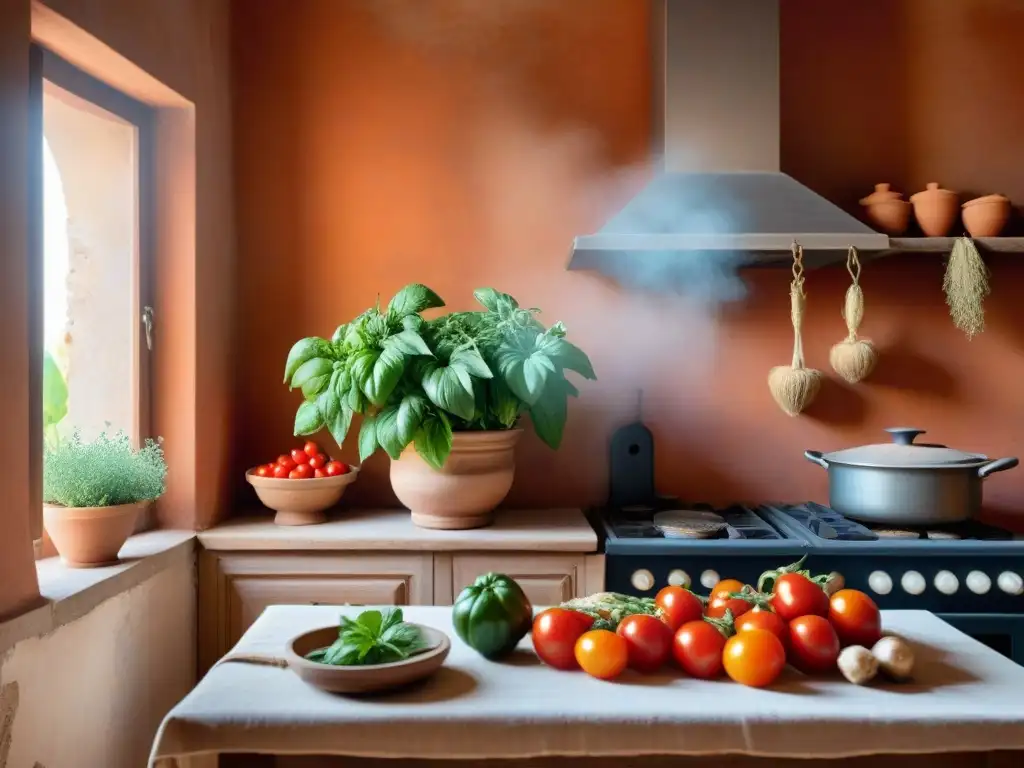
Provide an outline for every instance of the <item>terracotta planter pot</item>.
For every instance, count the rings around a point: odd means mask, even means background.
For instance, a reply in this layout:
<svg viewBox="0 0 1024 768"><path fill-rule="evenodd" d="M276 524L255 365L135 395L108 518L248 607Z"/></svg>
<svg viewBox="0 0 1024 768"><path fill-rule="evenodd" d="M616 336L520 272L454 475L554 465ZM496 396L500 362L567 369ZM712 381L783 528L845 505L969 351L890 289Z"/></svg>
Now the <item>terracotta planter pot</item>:
<svg viewBox="0 0 1024 768"><path fill-rule="evenodd" d="M274 521L277 525L298 526L324 523L327 519L326 511L339 502L348 485L356 481L360 467L351 465L347 474L322 478L313 478L298 480L260 477L251 470L246 473L246 479L253 486L258 497L263 504L276 512Z"/></svg>
<svg viewBox="0 0 1024 768"><path fill-rule="evenodd" d="M926 185L926 189L911 196L915 217L924 235L931 237L946 237L956 222L959 208L957 193L952 191L940 188L939 183L931 182Z"/></svg>
<svg viewBox="0 0 1024 768"><path fill-rule="evenodd" d="M142 502L132 504L104 507L71 508L49 505L43 506L43 521L44 527L63 563L70 568L87 568L115 564L118 560L118 552L133 532L137 519L150 502Z"/></svg>
<svg viewBox="0 0 1024 768"><path fill-rule="evenodd" d="M866 219L872 226L880 231L890 235L899 235L904 233L908 226L912 204L902 199L902 194L891 190L889 183L879 183L872 194L860 200L860 204L864 207Z"/></svg>
<svg viewBox="0 0 1024 768"><path fill-rule="evenodd" d="M962 207L962 217L965 228L972 237L998 237L1010 218L1011 208L1009 199L1001 195L995 194L974 199L964 203Z"/></svg>
<svg viewBox="0 0 1024 768"><path fill-rule="evenodd" d="M413 523L424 528L455 530L485 527L493 522L493 510L504 500L512 485L515 467L514 450L522 430L481 432L459 432L454 434L451 452L442 470L434 470L419 456L411 444L391 465L390 476L393 489L400 502L411 510Z"/></svg>

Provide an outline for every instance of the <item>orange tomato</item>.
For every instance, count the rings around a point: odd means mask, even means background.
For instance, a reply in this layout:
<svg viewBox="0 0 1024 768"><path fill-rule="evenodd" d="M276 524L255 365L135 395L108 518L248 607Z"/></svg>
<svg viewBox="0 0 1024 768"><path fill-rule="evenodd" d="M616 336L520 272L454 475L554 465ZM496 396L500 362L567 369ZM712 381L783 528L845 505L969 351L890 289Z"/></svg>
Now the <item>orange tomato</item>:
<svg viewBox="0 0 1024 768"><path fill-rule="evenodd" d="M718 582L710 592L710 597L713 599L719 595L727 597L731 593L740 593L745 585L741 581L734 579L725 579Z"/></svg>
<svg viewBox="0 0 1024 768"><path fill-rule="evenodd" d="M765 687L775 681L781 673L786 661L786 655L781 640L771 632L763 629L752 629L736 634L727 641L723 653L723 665L728 676L736 682L752 687Z"/></svg>
<svg viewBox="0 0 1024 768"><path fill-rule="evenodd" d="M881 624L879 608L866 593L852 589L842 589L831 596L828 617L829 622L835 630L843 646L858 645L870 648L881 638Z"/></svg>
<svg viewBox="0 0 1024 768"><path fill-rule="evenodd" d="M609 680L615 678L626 668L628 660L628 645L626 640L613 632L601 629L587 631L577 639L574 649L574 655L579 666L588 674L599 679Z"/></svg>
<svg viewBox="0 0 1024 768"><path fill-rule="evenodd" d="M788 628L785 622L774 612L763 610L754 610L745 613L736 619L735 624L736 633L754 630L767 630L784 642L788 635Z"/></svg>

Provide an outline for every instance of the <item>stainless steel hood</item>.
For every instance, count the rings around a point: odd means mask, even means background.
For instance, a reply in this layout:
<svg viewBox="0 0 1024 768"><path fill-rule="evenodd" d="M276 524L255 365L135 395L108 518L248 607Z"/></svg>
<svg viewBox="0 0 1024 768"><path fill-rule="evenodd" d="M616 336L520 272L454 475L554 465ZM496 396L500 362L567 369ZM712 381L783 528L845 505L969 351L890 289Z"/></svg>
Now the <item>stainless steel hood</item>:
<svg viewBox="0 0 1024 768"><path fill-rule="evenodd" d="M595 268L621 276L656 261L655 279L661 280L672 263L685 263L690 271L706 260L726 262L733 266L788 260L793 240L804 246L810 266L844 259L849 245L865 251L888 251L890 241L780 170L779 39L779 0L653 0L652 5L653 104L654 144L662 168L649 184L595 234L576 237L569 269Z"/></svg>

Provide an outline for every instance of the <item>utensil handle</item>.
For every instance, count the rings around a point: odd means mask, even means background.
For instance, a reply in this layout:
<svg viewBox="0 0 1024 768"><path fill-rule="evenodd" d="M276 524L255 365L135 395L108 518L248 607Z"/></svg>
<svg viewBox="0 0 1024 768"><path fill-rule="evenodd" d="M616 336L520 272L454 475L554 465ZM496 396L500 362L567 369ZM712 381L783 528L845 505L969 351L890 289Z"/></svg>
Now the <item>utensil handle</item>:
<svg viewBox="0 0 1024 768"><path fill-rule="evenodd" d="M823 457L823 453L819 451L814 451L808 450L804 452L805 458L814 463L828 470L829 464Z"/></svg>
<svg viewBox="0 0 1024 768"><path fill-rule="evenodd" d="M902 428L887 428L885 431L891 435L894 443L898 445L914 445L914 439L919 435L924 434L927 431L915 428Z"/></svg>
<svg viewBox="0 0 1024 768"><path fill-rule="evenodd" d="M979 478L984 478L993 473L1014 468L1019 465L1019 459L1015 457L1005 457L987 463L978 468L977 473Z"/></svg>

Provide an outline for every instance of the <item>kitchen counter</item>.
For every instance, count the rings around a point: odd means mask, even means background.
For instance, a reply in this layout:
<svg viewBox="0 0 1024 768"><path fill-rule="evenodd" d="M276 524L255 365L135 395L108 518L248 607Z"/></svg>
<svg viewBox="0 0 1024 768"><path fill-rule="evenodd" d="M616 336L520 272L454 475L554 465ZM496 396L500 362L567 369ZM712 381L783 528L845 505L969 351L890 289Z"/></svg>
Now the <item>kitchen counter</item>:
<svg viewBox="0 0 1024 768"><path fill-rule="evenodd" d="M426 682L404 691L364 698L344 698L309 687L288 669L228 661L213 668L163 722L153 748L152 768L216 766L216 755L284 755L278 765L370 765L373 759L472 760L468 765L515 758L524 766L555 756L605 758L632 756L629 766L663 765L664 756L722 756L701 764L739 766L739 757L839 759L852 756L899 754L897 765L918 765L914 756L940 752L948 757L921 758L931 765L1022 765L1024 745L1024 670L929 613L920 611L885 611L883 625L913 642L917 656L915 683L858 687L837 678L806 678L789 669L771 690L748 689L724 680L698 681L670 671L647 677L628 672L616 682L600 682L581 673L558 672L539 663L527 637L513 656L503 663L488 662L458 640L452 632L448 607L406 607L406 618L442 629L452 636L452 650L443 669ZM270 606L231 652L279 656L290 638L309 629L334 624L342 608L330 606ZM297 755L343 756L354 761L335 763ZM240 765L275 765L274 759L244 758Z"/></svg>
<svg viewBox="0 0 1024 768"><path fill-rule="evenodd" d="M204 549L217 551L276 550L396 551L441 552L470 551L569 552L591 553L597 551L597 536L579 509L498 511L494 525L486 528L458 531L424 529L413 525L408 510L343 510L325 524L309 526L278 526L273 523L271 514L231 520L197 535Z"/></svg>

